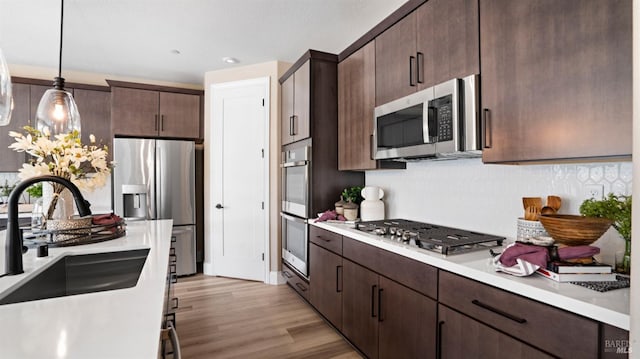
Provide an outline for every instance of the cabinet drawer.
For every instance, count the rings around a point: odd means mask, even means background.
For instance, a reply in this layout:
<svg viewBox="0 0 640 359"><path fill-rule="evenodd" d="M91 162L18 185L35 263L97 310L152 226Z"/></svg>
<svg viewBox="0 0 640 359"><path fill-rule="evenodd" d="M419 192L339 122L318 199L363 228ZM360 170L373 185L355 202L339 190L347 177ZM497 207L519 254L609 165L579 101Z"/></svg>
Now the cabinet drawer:
<svg viewBox="0 0 640 359"><path fill-rule="evenodd" d="M314 226L310 226L310 241L315 244L337 254L342 255L343 251L343 240L342 236L333 232L322 229Z"/></svg>
<svg viewBox="0 0 640 359"><path fill-rule="evenodd" d="M290 268L284 263L283 264L282 273L286 280L288 285L290 286L307 301L309 300L309 294L310 284L296 273L295 271Z"/></svg>
<svg viewBox="0 0 640 359"><path fill-rule="evenodd" d="M343 256L359 264L400 283L416 291L435 299L437 296L437 270L436 268L391 252L380 249L347 237L343 237Z"/></svg>
<svg viewBox="0 0 640 359"><path fill-rule="evenodd" d="M580 316L468 279L448 272L440 271L439 286L439 301L442 303L508 334L559 357L594 358L598 357L598 323Z"/></svg>

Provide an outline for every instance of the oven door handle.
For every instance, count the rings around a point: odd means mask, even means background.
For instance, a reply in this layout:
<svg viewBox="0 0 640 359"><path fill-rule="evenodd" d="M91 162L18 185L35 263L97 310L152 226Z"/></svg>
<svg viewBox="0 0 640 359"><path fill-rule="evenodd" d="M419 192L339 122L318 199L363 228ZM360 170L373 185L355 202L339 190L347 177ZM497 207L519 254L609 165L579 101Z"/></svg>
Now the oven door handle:
<svg viewBox="0 0 640 359"><path fill-rule="evenodd" d="M280 212L280 215L284 218L295 222L302 223L306 224L307 223L306 219L302 219L294 216L289 215L283 212Z"/></svg>
<svg viewBox="0 0 640 359"><path fill-rule="evenodd" d="M281 166L283 168L295 167L304 166L308 165L309 161L305 160L301 161L283 163Z"/></svg>

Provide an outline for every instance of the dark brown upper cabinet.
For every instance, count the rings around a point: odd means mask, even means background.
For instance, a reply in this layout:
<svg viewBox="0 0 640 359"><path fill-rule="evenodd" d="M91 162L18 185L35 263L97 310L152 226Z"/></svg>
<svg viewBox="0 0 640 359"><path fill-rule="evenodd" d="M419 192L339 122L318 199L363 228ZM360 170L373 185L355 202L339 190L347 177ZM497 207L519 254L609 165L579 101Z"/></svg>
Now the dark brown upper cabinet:
<svg viewBox="0 0 640 359"><path fill-rule="evenodd" d="M455 78L463 78L469 75L480 73L479 52L479 27L478 0L430 0L416 10L417 42L417 52L424 54L423 61L418 63L422 72L418 82L418 91Z"/></svg>
<svg viewBox="0 0 640 359"><path fill-rule="evenodd" d="M412 12L376 38L375 44L376 106L381 105L415 92L417 88L418 76L416 42L416 12Z"/></svg>
<svg viewBox="0 0 640 359"><path fill-rule="evenodd" d="M38 105L45 91L52 88L52 81L17 77L12 78L13 86L14 109L10 125L5 127L7 136L0 136L0 155L3 159L0 164L0 171L16 172L28 158L24 153L18 153L7 148L14 140L7 135L10 130L24 133L23 127L28 125L35 127L35 118ZM111 142L112 138L110 130L110 107L111 95L109 87L75 83L67 83L66 90L72 93L81 117L81 138L83 144L89 144L89 135L94 134L99 143L106 144L111 148Z"/></svg>
<svg viewBox="0 0 640 359"><path fill-rule="evenodd" d="M376 106L380 105L454 78L460 78L479 72L478 3L473 0L430 0L422 5L389 28L376 38Z"/></svg>
<svg viewBox="0 0 640 359"><path fill-rule="evenodd" d="M10 131L24 133L23 127L30 124L30 85L27 84L17 83L13 80L12 88L13 98L13 109L10 122L7 126L0 128L0 156L2 159L0 162L0 171L5 172L17 172L22 166L26 159L25 152L17 152L7 147L16 141L8 135ZM1 186L5 183L0 183Z"/></svg>
<svg viewBox="0 0 640 359"><path fill-rule="evenodd" d="M87 89L75 88L73 94L75 100L81 117L81 139L83 144L90 144L90 135L94 135L96 139L96 145L100 146L104 145L108 146L109 152L109 159L112 158L111 112L111 93L108 91L100 91Z"/></svg>
<svg viewBox="0 0 640 359"><path fill-rule="evenodd" d="M283 145L301 140L310 137L310 74L311 60L308 60L293 73L292 75L282 82L282 116L281 120L282 140Z"/></svg>
<svg viewBox="0 0 640 359"><path fill-rule="evenodd" d="M107 80L112 87L111 119L112 131L114 135L187 139L201 139L200 126L201 115L200 111L201 107L200 103L202 91L196 90L165 88L157 88L151 85L133 84Z"/></svg>
<svg viewBox="0 0 640 359"><path fill-rule="evenodd" d="M481 79L484 132L483 162L488 163L558 160L576 160L598 158L629 158L632 151L632 0L569 0L565 1L543 0L480 0Z"/></svg>
<svg viewBox="0 0 640 359"><path fill-rule="evenodd" d="M377 161L373 159L371 153L373 130L373 120L375 104L375 39L338 64L338 162L339 170L367 170L385 168L407 168L403 162Z"/></svg>

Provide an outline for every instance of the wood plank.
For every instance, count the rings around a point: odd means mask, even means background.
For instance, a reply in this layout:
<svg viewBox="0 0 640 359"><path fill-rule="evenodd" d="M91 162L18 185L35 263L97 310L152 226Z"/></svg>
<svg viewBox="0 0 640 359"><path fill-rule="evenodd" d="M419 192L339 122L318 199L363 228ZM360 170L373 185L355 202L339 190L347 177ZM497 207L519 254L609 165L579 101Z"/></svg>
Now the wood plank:
<svg viewBox="0 0 640 359"><path fill-rule="evenodd" d="M175 286L175 295L180 299L180 307L176 312L177 330L180 340L182 354L186 358L316 358L360 358L359 354L304 301L297 295L293 289L286 285L274 286L261 283L220 277L199 275L181 278Z"/></svg>

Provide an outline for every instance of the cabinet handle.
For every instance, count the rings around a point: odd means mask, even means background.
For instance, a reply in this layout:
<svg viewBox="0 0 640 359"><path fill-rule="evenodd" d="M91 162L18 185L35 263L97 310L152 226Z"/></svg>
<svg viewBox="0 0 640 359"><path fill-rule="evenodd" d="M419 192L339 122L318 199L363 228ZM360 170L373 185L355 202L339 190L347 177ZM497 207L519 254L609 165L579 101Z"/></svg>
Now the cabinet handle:
<svg viewBox="0 0 640 359"><path fill-rule="evenodd" d="M289 119L289 134L290 136L294 136L293 127L293 123L294 119L293 121L294 116L290 116Z"/></svg>
<svg viewBox="0 0 640 359"><path fill-rule="evenodd" d="M383 290L381 287L378 291L378 321L381 322L383 321L382 310L382 294Z"/></svg>
<svg viewBox="0 0 640 359"><path fill-rule="evenodd" d="M298 117L297 115L293 115L292 127L292 131L294 136L298 134L297 132L296 123L298 119Z"/></svg>
<svg viewBox="0 0 640 359"><path fill-rule="evenodd" d="M176 296L175 298L172 298L172 309L177 309L179 306L179 300Z"/></svg>
<svg viewBox="0 0 640 359"><path fill-rule="evenodd" d="M332 240L324 238L323 236L318 235L315 237L321 240L326 242L330 242Z"/></svg>
<svg viewBox="0 0 640 359"><path fill-rule="evenodd" d="M492 136L491 121L490 110L486 108L484 109L483 110L483 141L484 141L483 148L491 148L492 146Z"/></svg>
<svg viewBox="0 0 640 359"><path fill-rule="evenodd" d="M177 263L177 256L175 255L171 255L169 256L170 262L171 263Z"/></svg>
<svg viewBox="0 0 640 359"><path fill-rule="evenodd" d="M370 158L371 160L375 160L374 155L375 150L374 149L374 136L372 133L370 136Z"/></svg>
<svg viewBox="0 0 640 359"><path fill-rule="evenodd" d="M443 335L442 330L445 323L444 321L439 321L438 324L436 335L436 359L438 359L442 358L442 337Z"/></svg>
<svg viewBox="0 0 640 359"><path fill-rule="evenodd" d="M171 274L171 278L170 282L173 284L177 283L177 276L174 272L174 274Z"/></svg>
<svg viewBox="0 0 640 359"><path fill-rule="evenodd" d="M487 304L483 303L478 300L475 299L471 301L473 304L482 308L488 310L518 323L523 324L527 322L527 320L513 315L499 309L491 306Z"/></svg>
<svg viewBox="0 0 640 359"><path fill-rule="evenodd" d="M414 56L410 56L409 59L409 85L412 87L416 86L415 82L414 81L414 65L416 61L416 57Z"/></svg>
<svg viewBox="0 0 640 359"><path fill-rule="evenodd" d="M158 131L158 114L155 114L154 117L154 130L157 131Z"/></svg>
<svg viewBox="0 0 640 359"><path fill-rule="evenodd" d="M164 131L164 115L161 115L160 118L160 125L161 131Z"/></svg>
<svg viewBox="0 0 640 359"><path fill-rule="evenodd" d="M371 289L371 317L374 318L375 318L377 314L376 315L375 304L375 299L374 301L377 285L373 285Z"/></svg>
<svg viewBox="0 0 640 359"><path fill-rule="evenodd" d="M302 291L304 292L307 291L307 288L303 285L301 283L297 282L295 285Z"/></svg>
<svg viewBox="0 0 640 359"><path fill-rule="evenodd" d="M283 271L283 276L289 279L293 277L292 276L289 272L285 271Z"/></svg>
<svg viewBox="0 0 640 359"><path fill-rule="evenodd" d="M336 269L336 292L338 293L342 292L342 282L341 277L342 279L342 274L343 266L337 266Z"/></svg>
<svg viewBox="0 0 640 359"><path fill-rule="evenodd" d="M417 83L422 83L424 82L424 78L423 72L425 71L421 68L424 68L424 63L423 65L424 59L424 54L420 52L417 52L417 67L416 65L417 71Z"/></svg>

